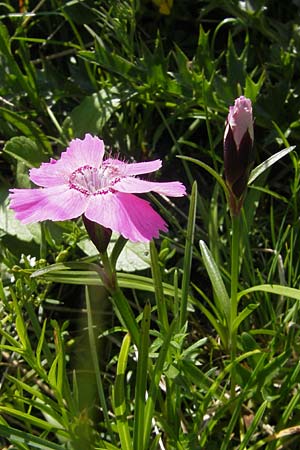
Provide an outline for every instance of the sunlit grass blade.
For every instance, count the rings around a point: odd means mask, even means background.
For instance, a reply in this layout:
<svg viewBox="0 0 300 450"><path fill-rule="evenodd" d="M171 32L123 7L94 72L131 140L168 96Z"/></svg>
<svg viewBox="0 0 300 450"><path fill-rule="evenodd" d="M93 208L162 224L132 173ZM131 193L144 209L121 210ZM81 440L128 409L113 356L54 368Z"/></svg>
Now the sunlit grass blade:
<svg viewBox="0 0 300 450"><path fill-rule="evenodd" d="M228 189L222 176L217 173L214 169L205 163L197 159L191 157L180 155L177 156L177 157L194 163L206 170L209 174L213 176L222 188L227 197L228 195Z"/></svg>
<svg viewBox="0 0 300 450"><path fill-rule="evenodd" d="M140 448L145 450L149 448L149 443L151 428L155 405L159 390L159 384L162 374L163 369L167 356L168 351L172 337L176 329L177 323L175 318L171 324L167 333L164 337L162 346L161 346L157 360L151 375L151 381L149 389L148 399L147 399L144 417L144 445Z"/></svg>
<svg viewBox="0 0 300 450"><path fill-rule="evenodd" d="M249 294L253 292L265 292L278 295L296 299L296 300L300 300L300 291L299 289L291 288L286 286L266 284L262 284L262 285L253 286L244 290L239 292L238 295L238 300L239 300L244 296Z"/></svg>
<svg viewBox="0 0 300 450"><path fill-rule="evenodd" d="M233 332L237 331L239 327L239 326L255 309L259 307L259 304L249 304L240 312L238 314L232 325L232 328Z"/></svg>
<svg viewBox="0 0 300 450"><path fill-rule="evenodd" d="M217 390L223 392L223 399L224 397L224 391L221 385L224 379L228 374L232 372L233 368L242 361L252 356L261 353L257 350L247 352L242 355L238 356L235 361L229 363L221 372L215 379L210 386L209 390L207 390L203 399L200 405L199 412L199 418L202 420L207 411L212 398L217 395ZM201 436L199 442L199 447L203 449L207 438L207 434L204 432Z"/></svg>
<svg viewBox="0 0 300 450"><path fill-rule="evenodd" d="M40 324L37 317L32 304L31 303L27 303L26 302L25 307L30 318L34 331L39 342L38 348L39 352L39 362L41 357L41 352L42 352L50 365L53 359L51 352L47 343L45 339L44 340L45 334L46 323L43 324L43 328L41 328Z"/></svg>
<svg viewBox="0 0 300 450"><path fill-rule="evenodd" d="M210 251L204 241L200 241L199 244L203 261L209 277L211 281L217 304L219 310L222 314L226 320L227 325L231 324L230 323L230 300L219 269L214 260L212 256Z"/></svg>
<svg viewBox="0 0 300 450"><path fill-rule="evenodd" d="M241 450L245 449L258 426L265 412L267 406L269 402L269 400L265 400L260 406L257 411L243 439L239 448Z"/></svg>
<svg viewBox="0 0 300 450"><path fill-rule="evenodd" d="M61 444L56 444L46 439L38 437L33 434L16 429L9 426L4 425L0 424L0 433L1 437L8 439L12 443L16 445L21 444L25 444L30 446L30 448L36 448L42 450L61 450L62 448Z"/></svg>
<svg viewBox="0 0 300 450"><path fill-rule="evenodd" d="M130 349L130 335L126 334L123 340L121 348L118 359L116 378L115 380L113 392L113 398L114 410L116 418L117 426L122 450L133 450L132 441L129 429L127 414L127 410L125 388L125 373L127 365L129 349Z"/></svg>
<svg viewBox="0 0 300 450"><path fill-rule="evenodd" d="M188 219L185 249L183 267L183 272L181 292L180 314L179 323L179 327L182 328L187 320L187 314L188 296L193 255L193 249L194 237L195 225L197 206L197 185L196 180L193 184L190 199L190 205Z"/></svg>
<svg viewBox="0 0 300 450"><path fill-rule="evenodd" d="M100 371L100 366L98 357L97 346L93 326L93 314L89 291L89 289L86 285L85 292L86 304L87 308L88 324L88 333L89 339L90 349L96 381L97 390L100 402L108 432L110 433L111 437L113 437L111 426L111 422L108 414L108 410L104 391L101 372Z"/></svg>
<svg viewBox="0 0 300 450"><path fill-rule="evenodd" d="M150 304L146 304L143 313L141 328L139 345L138 346L138 357L136 381L135 398L134 423L133 432L133 450L147 450L144 446L145 424L145 413L146 395L148 371L149 340L149 335L151 312L151 308Z"/></svg>
<svg viewBox="0 0 300 450"><path fill-rule="evenodd" d="M257 359L255 367L251 374L247 383L244 387L244 391L240 393L239 397L235 399L234 409L227 427L222 443L220 450L227 450L230 445L232 438L232 434L234 433L234 429L237 425L242 413L242 409L245 401L245 397L249 391L248 389L257 382L257 378L260 376L260 372L263 367L266 360L266 354L261 354L259 353L253 356Z"/></svg>
<svg viewBox="0 0 300 450"><path fill-rule="evenodd" d="M33 272L31 276L34 277L42 277L46 280L61 283L80 285L85 285L104 286L96 270L91 270L90 263L67 262L69 263L62 263L51 265L44 269L40 269ZM152 278L136 274L117 272L118 282L120 288L133 289L154 293L155 290ZM174 289L174 286L163 281L163 286L164 294L169 296L174 297L175 291L180 299L181 294L181 289Z"/></svg>
<svg viewBox="0 0 300 450"><path fill-rule="evenodd" d="M297 147L293 146L292 146L287 148L283 149L270 157L262 163L260 164L251 171L248 182L248 185L251 185L255 180L257 178L274 164L286 155L292 151Z"/></svg>
<svg viewBox="0 0 300 450"><path fill-rule="evenodd" d="M32 414L21 411L14 408L0 405L0 413L13 417L25 424L29 424L42 430L49 432L53 432L62 437L68 438L68 434L65 430L59 429L55 429L52 424L44 420L34 416Z"/></svg>
<svg viewBox="0 0 300 450"><path fill-rule="evenodd" d="M169 326L168 319L168 315L165 298L164 299L164 294L162 280L161 271L159 263L158 256L154 241L151 241L150 244L151 266L151 270L153 281L154 288L155 292L155 297L157 308L158 315L158 319L163 330L167 331Z"/></svg>

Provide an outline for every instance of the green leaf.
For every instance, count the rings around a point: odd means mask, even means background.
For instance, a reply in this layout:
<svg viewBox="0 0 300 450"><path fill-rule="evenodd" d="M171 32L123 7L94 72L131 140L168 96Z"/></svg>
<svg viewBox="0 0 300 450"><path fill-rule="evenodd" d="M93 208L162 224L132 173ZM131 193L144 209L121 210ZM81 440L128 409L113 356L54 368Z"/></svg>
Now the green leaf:
<svg viewBox="0 0 300 450"><path fill-rule="evenodd" d="M41 237L41 233L40 224L35 224L25 225L15 218L15 214L13 210L9 209L8 204L9 204L8 197L0 206L0 230L3 230L7 235L15 236L19 239L23 241L29 242L33 240L37 243L40 243Z"/></svg>
<svg viewBox="0 0 300 450"><path fill-rule="evenodd" d="M139 71L138 66L132 63L116 53L105 48L102 42L98 39L96 51L82 51L78 52L78 55L85 59L94 63L100 65L105 68L110 72L115 73L128 80L137 79ZM91 29L87 26L85 27L95 35Z"/></svg>
<svg viewBox="0 0 300 450"><path fill-rule="evenodd" d="M245 86L244 95L252 100L252 102L255 102L258 95L264 83L266 77L266 73L267 72L263 71L262 72L256 84L249 75L246 75L246 82Z"/></svg>
<svg viewBox="0 0 300 450"><path fill-rule="evenodd" d="M223 178L211 167L205 163L201 161L191 157L189 157L182 155L177 155L178 158L188 161L192 162L203 168L209 173L213 176L223 189L226 196L228 196L228 189Z"/></svg>
<svg viewBox="0 0 300 450"><path fill-rule="evenodd" d="M36 448L42 450L61 450L62 448L61 444L56 444L52 442L47 440L31 434L11 427L7 425L0 424L0 433L1 437L5 438L11 443L17 445L23 443L30 446L30 448Z"/></svg>
<svg viewBox="0 0 300 450"><path fill-rule="evenodd" d="M227 348L228 342L228 336L227 329L222 322L222 317L220 314L221 312L217 310L215 306L211 305L212 309L215 313L215 317L200 301L196 301L197 306L206 317L218 334L224 346L224 348Z"/></svg>
<svg viewBox="0 0 300 450"><path fill-rule="evenodd" d="M113 114L119 107L122 101L129 98L133 94L127 92L120 94L118 90L114 87L106 89L104 88L90 96L85 97L79 106L75 107L71 113L66 119L63 125L64 130L71 128L75 137L83 137L85 133L89 133L101 135L104 127Z"/></svg>
<svg viewBox="0 0 300 450"><path fill-rule="evenodd" d="M182 291L182 295L180 305L180 315L179 328L183 327L186 321L187 317L188 293L190 285L190 276L192 264L193 254L194 235L197 207L197 184L195 180L192 187L192 191L190 199L190 203L186 237L184 258L183 265Z"/></svg>
<svg viewBox="0 0 300 450"><path fill-rule="evenodd" d="M134 420L133 435L133 446L134 450L139 450L144 449L144 441L145 421L144 423L146 396L147 381L149 346L149 334L151 315L151 306L147 303L144 309L140 335L140 339L138 347L138 357L136 381L135 398Z"/></svg>
<svg viewBox="0 0 300 450"><path fill-rule="evenodd" d="M240 312L234 321L232 325L233 332L238 329L239 325L256 309L259 305L260 304L249 304Z"/></svg>
<svg viewBox="0 0 300 450"><path fill-rule="evenodd" d="M125 372L127 365L129 349L130 349L130 335L126 334L123 340L120 352L118 357L117 372L113 392L113 405L116 418L118 431L120 439L122 449L127 450L132 450L132 441L129 430L128 420L126 414L126 410L125 379Z"/></svg>
<svg viewBox="0 0 300 450"><path fill-rule="evenodd" d="M139 243L128 241L127 242L123 249L118 257L116 265L116 270L126 272L133 272L137 270L144 270L150 267L150 254L149 243ZM93 243L88 239L84 239L77 244L80 249L88 256L94 256L98 254L97 250ZM114 246L118 239L118 234L113 232L112 237L107 249L108 254L111 255L113 250Z"/></svg>
<svg viewBox="0 0 300 450"><path fill-rule="evenodd" d="M221 275L220 271L213 258L210 251L206 245L204 241L200 240L199 244L204 264L212 284L213 289L216 297L216 302L219 310L224 316L226 320L227 324L230 324L230 300Z"/></svg>
<svg viewBox="0 0 300 450"><path fill-rule="evenodd" d="M17 410L14 408L0 405L0 412L14 417L21 421L26 422L30 424L35 427L37 427L44 430L48 432L57 432L59 435L68 437L68 434L63 430L59 429L55 430L52 424L51 424L46 421L34 416L29 413L26 413L22 411Z"/></svg>
<svg viewBox="0 0 300 450"><path fill-rule="evenodd" d="M158 316L158 320L161 328L165 331L169 328L168 316L165 298L164 299L164 294L162 282L162 278L161 269L159 263L157 251L154 241L150 242L151 266L151 270L152 276L155 292L155 299L157 307Z"/></svg>
<svg viewBox="0 0 300 450"><path fill-rule="evenodd" d="M39 152L44 152L45 156L46 155L52 154L52 150L48 140L37 125L25 116L19 114L4 107L0 107L0 115L4 120L12 125L23 134L29 137L34 138L39 145Z"/></svg>
<svg viewBox="0 0 300 450"><path fill-rule="evenodd" d="M176 328L178 320L174 319L169 328L167 333L163 337L163 343L160 349L158 357L151 377L151 381L149 389L149 393L148 398L146 403L144 421L144 441L143 445L140 449L149 449L149 439L151 430L151 426L154 414L154 410L156 401L159 391L159 385L163 371L164 365L166 361L171 340Z"/></svg>
<svg viewBox="0 0 300 450"><path fill-rule="evenodd" d="M247 61L248 46L248 42L247 35L246 36L245 42L242 53L238 56L233 40L232 35L233 34L229 33L228 40L226 56L227 72L227 81L231 86L233 90L234 95L238 94L237 86L245 86L246 69Z"/></svg>
<svg viewBox="0 0 300 450"><path fill-rule="evenodd" d="M296 148L296 146L293 146L283 149L270 157L251 171L248 182L248 185L252 184L255 180L258 177L264 172L268 169L279 160L286 155L292 151Z"/></svg>
<svg viewBox="0 0 300 450"><path fill-rule="evenodd" d="M263 292L267 292L271 294L275 294L281 296L292 298L297 299L295 300L300 300L300 291L299 289L291 288L286 286L276 285L266 284L262 284L264 285L259 285L248 288L238 293L238 300L240 300L240 298L253 292L257 292L258 291Z"/></svg>
<svg viewBox="0 0 300 450"><path fill-rule="evenodd" d="M10 138L12 139L6 142L3 151L18 160L24 163L28 168L38 167L42 162L46 160L48 155L45 153L43 153L43 149L36 142L29 138L24 136Z"/></svg>
<svg viewBox="0 0 300 450"><path fill-rule="evenodd" d="M57 263L42 269L39 269L31 273L31 277L43 277L47 280L50 281L80 285L94 285L103 286L103 284L98 273L98 266L95 264L84 262L69 262L67 263ZM151 278L135 274L117 272L118 283L121 288L135 289L144 291L154 293L153 279ZM174 286L167 283L163 283L164 294L174 298L175 292ZM181 290L178 290L178 296L181 297Z"/></svg>

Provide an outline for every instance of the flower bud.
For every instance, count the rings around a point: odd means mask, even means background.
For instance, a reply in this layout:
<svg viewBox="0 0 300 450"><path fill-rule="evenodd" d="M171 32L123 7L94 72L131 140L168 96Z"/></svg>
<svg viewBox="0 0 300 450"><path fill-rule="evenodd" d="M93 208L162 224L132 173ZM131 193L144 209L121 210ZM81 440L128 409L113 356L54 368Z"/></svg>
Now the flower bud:
<svg viewBox="0 0 300 450"><path fill-rule="evenodd" d="M235 215L239 213L243 203L244 195L246 191L249 174L253 160L253 142L254 138L252 108L251 100L241 96L235 100L234 106L230 106L224 136L224 166L225 180L230 193L229 199L231 212Z"/></svg>
<svg viewBox="0 0 300 450"><path fill-rule="evenodd" d="M110 241L111 236L112 234L112 230L105 227L93 221L89 220L86 216L82 215L83 222L87 231L88 234L91 240L96 247L100 253L104 253L106 250Z"/></svg>

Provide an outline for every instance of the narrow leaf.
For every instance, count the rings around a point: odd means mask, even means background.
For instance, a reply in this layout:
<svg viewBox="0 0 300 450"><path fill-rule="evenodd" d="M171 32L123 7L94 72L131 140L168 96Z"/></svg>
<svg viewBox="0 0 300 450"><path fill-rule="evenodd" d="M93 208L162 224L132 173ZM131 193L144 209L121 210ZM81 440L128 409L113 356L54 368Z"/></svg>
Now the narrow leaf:
<svg viewBox="0 0 300 450"><path fill-rule="evenodd" d="M117 370L117 374L114 386L113 395L113 402L119 436L122 450L133 450L132 441L129 430L128 420L126 414L126 407L125 384L125 373L127 365L129 349L130 349L130 335L126 334L123 340L121 348L118 359Z"/></svg>
<svg viewBox="0 0 300 450"><path fill-rule="evenodd" d="M255 180L257 178L264 172L283 157L295 149L296 146L292 146L287 148L283 149L270 157L251 171L248 182L248 185L252 184Z"/></svg>
<svg viewBox="0 0 300 450"><path fill-rule="evenodd" d="M151 271L152 275L154 288L155 292L155 298L157 306L158 317L161 327L166 331L169 327L167 310L165 301L162 281L161 270L159 264L158 256L154 241L152 240L150 243L151 267Z"/></svg>
<svg viewBox="0 0 300 450"><path fill-rule="evenodd" d="M253 292L259 291L263 292L267 292L271 294L275 294L281 296L283 296L296 299L296 300L300 300L300 290L298 289L288 287L279 285L263 284L265 285L259 285L248 288L238 293L238 300L242 297Z"/></svg>
<svg viewBox="0 0 300 450"><path fill-rule="evenodd" d="M212 256L210 251L206 245L204 241L200 240L199 244L204 264L212 284L213 289L216 297L217 307L218 305L219 310L224 316L228 325L230 322L230 300L226 289L220 272Z"/></svg>
<svg viewBox="0 0 300 450"><path fill-rule="evenodd" d="M190 277L192 262L195 225L197 205L197 184L195 180L192 187L192 191L190 199L190 204L188 220L186 240L184 257L183 268L182 289L180 309L180 320L179 327L182 328L186 322L187 316L188 292L190 284Z"/></svg>
<svg viewBox="0 0 300 450"><path fill-rule="evenodd" d="M20 444L23 443L30 446L30 448L36 448L42 450L61 450L62 448L61 444L56 444L52 442L33 435L5 425L0 424L0 433L1 437L5 438L12 443Z"/></svg>
<svg viewBox="0 0 300 450"><path fill-rule="evenodd" d="M138 348L138 357L137 372L135 396L134 426L133 433L133 446L134 450L144 450L144 429L145 425L144 421L145 409L148 366L149 342L150 317L151 309L150 304L146 304L143 314L141 329L140 340Z"/></svg>

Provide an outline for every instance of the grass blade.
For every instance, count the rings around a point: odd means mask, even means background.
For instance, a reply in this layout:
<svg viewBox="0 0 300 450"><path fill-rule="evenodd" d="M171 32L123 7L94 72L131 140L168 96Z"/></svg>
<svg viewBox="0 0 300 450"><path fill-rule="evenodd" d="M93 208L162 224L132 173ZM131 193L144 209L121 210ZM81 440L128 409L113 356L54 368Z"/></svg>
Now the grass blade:
<svg viewBox="0 0 300 450"><path fill-rule="evenodd" d="M190 204L188 220L186 240L184 257L183 268L182 290L181 295L180 315L179 326L181 328L183 327L187 319L187 315L188 293L189 289L191 268L192 262L195 225L197 204L197 184L195 180L192 187L192 191L190 199Z"/></svg>

